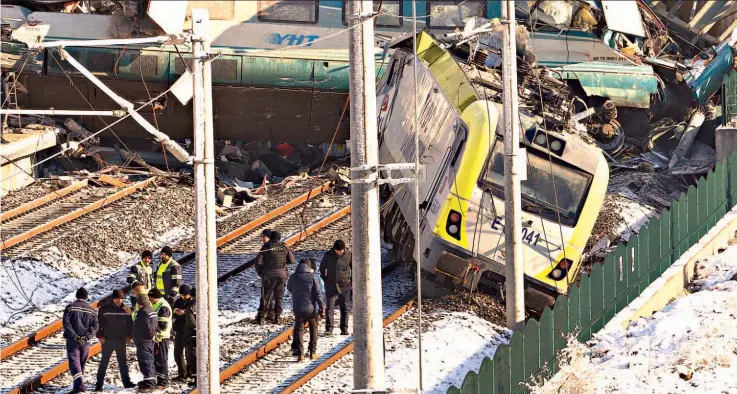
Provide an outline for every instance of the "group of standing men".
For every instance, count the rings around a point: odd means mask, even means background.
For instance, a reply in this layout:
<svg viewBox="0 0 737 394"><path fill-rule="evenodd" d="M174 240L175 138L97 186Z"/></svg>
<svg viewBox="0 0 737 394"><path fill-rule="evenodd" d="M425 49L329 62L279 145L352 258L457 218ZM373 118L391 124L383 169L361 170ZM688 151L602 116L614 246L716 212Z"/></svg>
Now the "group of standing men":
<svg viewBox="0 0 737 394"><path fill-rule="evenodd" d="M340 310L340 335L348 335L348 315L352 289L352 257L343 240L335 240L332 249L325 253L320 263L319 274L315 261L309 258L301 260L287 282L287 264L293 264L296 260L291 250L281 239L281 233L273 230L263 230L262 235L263 245L255 261L256 269L262 281L261 298L257 315L255 320L256 324L263 324L265 319L269 317L268 321L278 324L282 312L285 287L292 293L293 311L295 318L295 334L292 349L299 363L304 357L302 338L305 322L310 328L309 354L311 359L317 359L317 321L326 313L325 335L331 335L334 327L334 308L337 302Z"/></svg>
<svg viewBox="0 0 737 394"><path fill-rule="evenodd" d="M196 386L196 289L182 283L181 265L173 258L172 248L165 247L160 251L161 261L155 273L151 266L153 255L150 251L143 251L140 263L133 266L127 280L131 287L133 311L123 303L124 294L123 290L114 290L110 301L102 305L96 313L88 302L88 292L82 287L76 293L77 300L66 307L63 319L64 334L70 370L74 380L72 394L86 391L83 377L85 364L89 355L90 340L96 335L102 345L102 357L97 373L95 391L102 391L106 372L111 356L115 351L120 371L121 379L125 388L137 387L130 379L127 363L126 345L131 341L135 343L138 363L143 378L138 384L138 392L146 392L165 388L169 384L168 365L169 343L174 334L174 353L179 375L176 379L184 381L190 378L194 379L189 385Z"/></svg>

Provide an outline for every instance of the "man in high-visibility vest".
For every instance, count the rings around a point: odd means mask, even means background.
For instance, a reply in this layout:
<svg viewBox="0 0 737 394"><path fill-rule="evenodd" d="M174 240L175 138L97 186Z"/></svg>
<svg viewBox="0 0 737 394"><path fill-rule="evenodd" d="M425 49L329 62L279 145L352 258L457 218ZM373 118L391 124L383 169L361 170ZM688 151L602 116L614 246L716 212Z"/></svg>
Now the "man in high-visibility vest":
<svg viewBox="0 0 737 394"><path fill-rule="evenodd" d="M157 289L151 289L148 294L152 308L157 313L158 319L158 325L156 334L154 338L155 347L154 348L154 361L157 379L156 388L161 389L166 388L169 382L168 369L168 356L172 325L172 310L170 304L164 299L162 293Z"/></svg>
<svg viewBox="0 0 737 394"><path fill-rule="evenodd" d="M179 293L179 289L183 282L181 265L177 261L173 259L173 253L171 248L167 246L161 249L160 256L161 261L156 271L155 278L155 286L167 300L169 304L172 304Z"/></svg>
<svg viewBox="0 0 737 394"><path fill-rule="evenodd" d="M131 267L130 272L127 278L127 282L132 286L136 282L142 283L146 291L140 294L146 294L153 286L153 273L151 265L153 255L151 251L145 249L142 253L140 262ZM137 295L133 295L131 298L131 305L133 306L137 305Z"/></svg>

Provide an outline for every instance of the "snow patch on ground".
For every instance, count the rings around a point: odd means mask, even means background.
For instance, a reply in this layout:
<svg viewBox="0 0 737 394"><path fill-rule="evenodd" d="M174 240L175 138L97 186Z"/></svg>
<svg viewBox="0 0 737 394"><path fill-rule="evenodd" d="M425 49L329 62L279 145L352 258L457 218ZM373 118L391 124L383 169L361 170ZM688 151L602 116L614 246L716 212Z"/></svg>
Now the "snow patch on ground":
<svg viewBox="0 0 737 394"><path fill-rule="evenodd" d="M629 393L737 393L737 293L737 282L733 279L737 273L737 244L697 266L697 278L694 282L695 293L677 299L651 317L639 319L631 323L626 330L604 331L596 335L589 345L576 344L564 356L563 369L544 385L534 389L536 393L584 392ZM581 388L580 382L590 382Z"/></svg>
<svg viewBox="0 0 737 394"><path fill-rule="evenodd" d="M448 312L441 311L426 317L433 320L422 335L423 359L423 383L425 393L445 393L451 385L460 386L468 371L478 372L484 357L492 358L499 344L508 342L508 335L504 335L505 329L465 312ZM387 381L394 391L410 390L418 387L418 372L416 332L405 330L400 340L406 346L400 346L387 351L385 360Z"/></svg>
<svg viewBox="0 0 737 394"><path fill-rule="evenodd" d="M425 393L445 393L451 385L460 386L467 372L472 370L478 372L484 357L492 358L499 344L507 344L512 333L502 327L493 324L473 314L461 312L437 311L423 315L423 333L422 337L423 357L423 380ZM387 386L394 392L414 392L418 386L418 355L416 323L416 310L407 313L385 328L385 369ZM319 374L300 389L298 393L340 393L349 392L353 386L353 355L350 354Z"/></svg>

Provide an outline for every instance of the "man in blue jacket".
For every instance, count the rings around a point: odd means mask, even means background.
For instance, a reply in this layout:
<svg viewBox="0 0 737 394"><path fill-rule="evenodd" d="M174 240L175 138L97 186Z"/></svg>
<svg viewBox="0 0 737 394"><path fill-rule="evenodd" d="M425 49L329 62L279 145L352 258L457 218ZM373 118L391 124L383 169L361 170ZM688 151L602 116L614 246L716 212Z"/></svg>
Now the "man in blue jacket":
<svg viewBox="0 0 737 394"><path fill-rule="evenodd" d="M94 337L99 327L97 315L87 301L88 297L88 291L84 288L80 288L76 293L76 300L65 308L63 315L63 335L66 340L66 349L70 372L73 377L73 389L70 393L78 393L86 391L84 380L84 368L89 355L89 351L90 347L89 343L90 339Z"/></svg>
<svg viewBox="0 0 737 394"><path fill-rule="evenodd" d="M156 379L156 375L154 357L154 339L157 333L158 327L158 314L152 309L148 294L139 294L137 302L139 310L134 318L133 327L133 338L136 346L136 350L139 368L143 376L143 380L139 382L138 392L148 393L153 391Z"/></svg>
<svg viewBox="0 0 737 394"><path fill-rule="evenodd" d="M308 260L303 259L296 268L295 273L291 275L287 284L287 289L292 293L293 305L293 311L295 319L295 340L297 344L298 355L297 362L303 361L303 353L304 347L302 339L305 322L309 323L310 333L309 351L311 360L317 360L317 316L322 314L324 307L324 303L321 296L319 288L319 284L310 265ZM316 302L319 308L316 310L314 304Z"/></svg>

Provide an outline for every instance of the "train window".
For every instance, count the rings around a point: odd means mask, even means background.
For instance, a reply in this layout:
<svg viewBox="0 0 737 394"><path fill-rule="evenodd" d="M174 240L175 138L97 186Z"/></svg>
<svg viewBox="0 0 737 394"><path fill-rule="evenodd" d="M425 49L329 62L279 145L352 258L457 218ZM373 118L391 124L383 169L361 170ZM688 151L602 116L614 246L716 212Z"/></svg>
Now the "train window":
<svg viewBox="0 0 737 394"><path fill-rule="evenodd" d="M428 27L437 28L452 28L459 27L464 25L464 20L473 16L486 17L486 1L455 0L453 1L433 1L431 0L427 2L427 15L429 15Z"/></svg>
<svg viewBox="0 0 737 394"><path fill-rule="evenodd" d="M207 9L211 20L230 20L234 19L234 0L226 1L218 1L197 0L193 1L188 1L188 7L187 16L191 18L191 10L200 8Z"/></svg>
<svg viewBox="0 0 737 394"><path fill-rule="evenodd" d="M304 0L300 1L280 0L272 0L266 1L258 0L258 20L268 22L281 22L314 24L318 22L318 17L319 5L317 0Z"/></svg>
<svg viewBox="0 0 737 394"><path fill-rule="evenodd" d="M557 222L559 213L562 224L568 226L574 226L577 220L586 197L592 177L591 175L575 169L556 159L551 162L547 156L541 155L532 150L528 150L527 180L521 182L523 204L523 210L540 216L547 220ZM491 189L492 193L499 198L504 198L504 165L503 142L498 138L481 179L485 189Z"/></svg>
<svg viewBox="0 0 737 394"><path fill-rule="evenodd" d="M403 13L402 1L398 0L385 0L383 1L374 1L373 4L374 12L379 12L383 13L377 18L376 27L401 27L403 24L402 11ZM343 0L342 16L343 24L347 26L348 24L346 0ZM379 6L381 7L379 11Z"/></svg>

